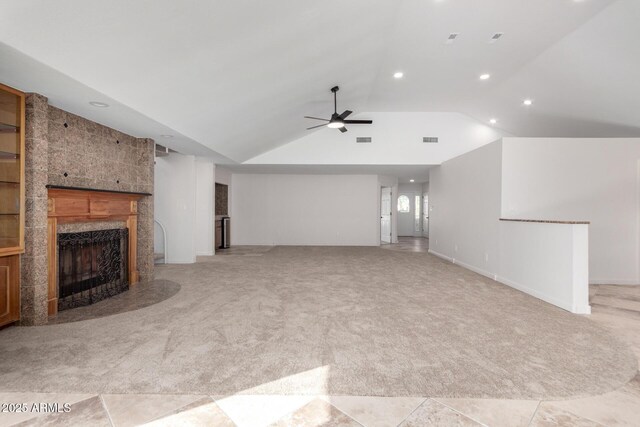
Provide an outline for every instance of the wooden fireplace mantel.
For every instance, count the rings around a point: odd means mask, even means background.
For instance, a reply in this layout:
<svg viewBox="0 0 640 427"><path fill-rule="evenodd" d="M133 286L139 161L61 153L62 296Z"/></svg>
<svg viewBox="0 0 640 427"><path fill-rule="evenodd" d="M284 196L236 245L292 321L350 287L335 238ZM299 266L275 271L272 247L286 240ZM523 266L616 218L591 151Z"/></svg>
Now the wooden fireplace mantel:
<svg viewBox="0 0 640 427"><path fill-rule="evenodd" d="M137 219L138 213L137 204L140 199L149 194L143 193L115 192L111 191L48 186L48 244L47 248L48 266L48 315L57 314L58 298L57 224L70 223L101 221L124 221L128 230L129 266L129 284L138 283L139 273L137 269Z"/></svg>

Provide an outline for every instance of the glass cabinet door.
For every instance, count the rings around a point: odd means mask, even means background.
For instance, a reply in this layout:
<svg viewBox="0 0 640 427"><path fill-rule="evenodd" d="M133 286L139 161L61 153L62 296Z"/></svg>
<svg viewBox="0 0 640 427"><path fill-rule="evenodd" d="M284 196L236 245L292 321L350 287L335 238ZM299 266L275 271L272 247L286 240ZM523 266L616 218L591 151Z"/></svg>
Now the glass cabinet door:
<svg viewBox="0 0 640 427"><path fill-rule="evenodd" d="M23 242L24 200L24 95L10 88L0 85L0 255L22 252L24 246Z"/></svg>

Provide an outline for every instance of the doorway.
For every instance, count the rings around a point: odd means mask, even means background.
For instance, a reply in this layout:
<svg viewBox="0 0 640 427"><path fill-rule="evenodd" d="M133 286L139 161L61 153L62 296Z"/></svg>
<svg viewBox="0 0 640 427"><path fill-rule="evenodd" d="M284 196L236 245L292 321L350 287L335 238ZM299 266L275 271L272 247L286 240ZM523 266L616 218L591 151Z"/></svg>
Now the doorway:
<svg viewBox="0 0 640 427"><path fill-rule="evenodd" d="M391 219L392 211L392 193L390 187L382 187L381 190L380 217L380 239L382 243L391 243L392 239Z"/></svg>
<svg viewBox="0 0 640 427"><path fill-rule="evenodd" d="M398 216L397 220L398 224L398 237L416 237L421 236L422 231L421 206L421 193L417 192L401 192L398 196L397 208Z"/></svg>

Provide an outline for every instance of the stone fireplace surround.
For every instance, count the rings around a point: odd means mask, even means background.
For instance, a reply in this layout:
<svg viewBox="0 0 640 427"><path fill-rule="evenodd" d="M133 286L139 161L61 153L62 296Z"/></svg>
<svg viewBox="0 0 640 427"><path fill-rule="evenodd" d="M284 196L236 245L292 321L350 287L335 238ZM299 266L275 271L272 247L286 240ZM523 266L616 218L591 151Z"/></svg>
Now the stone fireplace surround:
<svg viewBox="0 0 640 427"><path fill-rule="evenodd" d="M131 136L49 105L46 97L38 94L26 94L26 146L25 171L26 191L25 214L25 253L21 257L21 325L46 325L48 318L48 258L47 254L48 232L48 204L47 185L75 187L114 191L153 193L153 140ZM137 232L137 264L140 281L147 281L153 278L153 196L145 196L138 201ZM65 232L97 229L111 225L99 221L58 224L58 232Z"/></svg>

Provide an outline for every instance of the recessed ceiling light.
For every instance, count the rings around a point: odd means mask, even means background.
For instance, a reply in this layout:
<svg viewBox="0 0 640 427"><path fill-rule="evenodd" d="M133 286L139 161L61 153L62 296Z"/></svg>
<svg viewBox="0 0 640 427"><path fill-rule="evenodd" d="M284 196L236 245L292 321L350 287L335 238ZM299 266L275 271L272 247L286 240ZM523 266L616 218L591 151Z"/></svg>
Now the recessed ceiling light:
<svg viewBox="0 0 640 427"><path fill-rule="evenodd" d="M534 102L530 99L525 99L523 102L524 105L527 106L531 106L533 103Z"/></svg>
<svg viewBox="0 0 640 427"><path fill-rule="evenodd" d="M456 39L460 34L461 33L453 32L455 33L450 33L444 43L447 44L453 44Z"/></svg>
<svg viewBox="0 0 640 427"><path fill-rule="evenodd" d="M395 72L393 75L393 77L397 79L401 79L403 76L404 75L403 72Z"/></svg>
<svg viewBox="0 0 640 427"><path fill-rule="evenodd" d="M164 135L159 135L163 138L173 138L174 136L170 134L162 134Z"/></svg>
<svg viewBox="0 0 640 427"><path fill-rule="evenodd" d="M492 44L497 42L504 34L505 33L499 32L496 33L495 32L489 40L489 43Z"/></svg>
<svg viewBox="0 0 640 427"><path fill-rule="evenodd" d="M96 101L92 101L88 103L94 107L103 108L109 107L109 104L101 102Z"/></svg>
<svg viewBox="0 0 640 427"><path fill-rule="evenodd" d="M411 184L412 183L416 181L414 179L410 179Z"/></svg>
<svg viewBox="0 0 640 427"><path fill-rule="evenodd" d="M493 118L492 118L488 121L492 124L496 124L497 123L497 119Z"/></svg>
<svg viewBox="0 0 640 427"><path fill-rule="evenodd" d="M486 74L481 74L479 77L480 80L486 80L490 79L491 76L492 75L484 73Z"/></svg>

